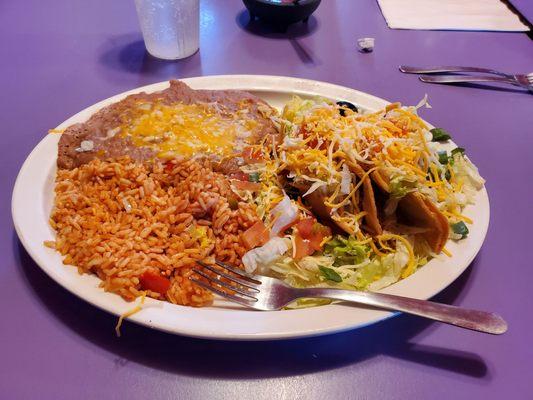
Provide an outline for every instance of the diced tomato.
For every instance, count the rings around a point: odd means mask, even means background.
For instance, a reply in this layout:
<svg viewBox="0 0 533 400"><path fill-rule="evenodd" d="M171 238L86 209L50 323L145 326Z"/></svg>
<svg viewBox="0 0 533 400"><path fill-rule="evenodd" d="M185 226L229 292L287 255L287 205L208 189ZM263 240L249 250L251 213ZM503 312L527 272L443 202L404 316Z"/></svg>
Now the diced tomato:
<svg viewBox="0 0 533 400"><path fill-rule="evenodd" d="M261 246L268 242L270 235L269 231L262 221L258 221L248 229L242 233L241 237L245 247L249 250L259 246Z"/></svg>
<svg viewBox="0 0 533 400"><path fill-rule="evenodd" d="M250 164L257 163L263 161L264 159L263 155L260 149L255 148L251 147L246 147L242 152L242 156L245 162L245 163Z"/></svg>
<svg viewBox="0 0 533 400"><path fill-rule="evenodd" d="M307 142L307 146L311 148L317 148L318 144L318 139L316 135L315 135L308 141ZM308 137L312 135L304 129L303 130L301 129L300 131L305 139L310 138Z"/></svg>
<svg viewBox="0 0 533 400"><path fill-rule="evenodd" d="M249 175L241 171L239 171L237 172L231 173L229 176L230 179L233 179L243 181L249 181Z"/></svg>
<svg viewBox="0 0 533 400"><path fill-rule="evenodd" d="M308 239L311 247L316 251L320 251L322 247L321 244L323 240L326 236L324 235L318 234L314 234Z"/></svg>
<svg viewBox="0 0 533 400"><path fill-rule="evenodd" d="M318 235L323 236L321 237L331 236L332 232L330 227L321 224L317 222L313 225L312 231L312 235Z"/></svg>
<svg viewBox="0 0 533 400"><path fill-rule="evenodd" d="M317 147L318 143L318 139L315 137L313 138L307 142L308 147L313 148L313 149Z"/></svg>
<svg viewBox="0 0 533 400"><path fill-rule="evenodd" d="M313 218L310 217L300 220L296 226L297 232L296 237L296 241L299 245L300 249L298 249L298 244L296 245L297 249L297 254L311 255L315 251L320 251L322 247L321 245L325 238L331 235L331 229L319 223Z"/></svg>
<svg viewBox="0 0 533 400"><path fill-rule="evenodd" d="M306 256L311 255L313 254L315 250L313 248L310 241L306 239L303 239L299 234L295 234L295 248L294 257L297 261L298 260Z"/></svg>
<svg viewBox="0 0 533 400"><path fill-rule="evenodd" d="M278 234L279 236L283 236L283 235L287 230L295 225L299 222L299 220L298 218L296 219L290 223L286 225L281 228Z"/></svg>
<svg viewBox="0 0 533 400"><path fill-rule="evenodd" d="M307 138L309 135L310 134L309 131L307 131L305 124L301 124L298 131L298 134L304 136L302 137Z"/></svg>
<svg viewBox="0 0 533 400"><path fill-rule="evenodd" d="M261 185L262 184L253 182L237 180L232 180L232 184L236 189L241 190L246 190L254 192L257 191L261 190Z"/></svg>
<svg viewBox="0 0 533 400"><path fill-rule="evenodd" d="M167 173L171 172L176 164L171 161L167 161L164 165L164 169Z"/></svg>
<svg viewBox="0 0 533 400"><path fill-rule="evenodd" d="M161 294L165 294L171 286L171 283L169 279L162 276L161 275L151 271L145 271L140 277L140 283L142 288L146 290L157 292Z"/></svg>
<svg viewBox="0 0 533 400"><path fill-rule="evenodd" d="M313 226L317 223L315 218L309 217L304 219L300 220L296 226L296 228L301 236L306 239L309 239L312 233Z"/></svg>
<svg viewBox="0 0 533 400"><path fill-rule="evenodd" d="M304 139L308 139L312 134L314 136L307 142L307 146L311 148L317 148L317 147L319 143L317 135L307 131L305 127L306 126L301 126L299 131L298 133L302 135ZM324 141L323 141L318 148L322 150L326 148L328 144Z"/></svg>
<svg viewBox="0 0 533 400"><path fill-rule="evenodd" d="M316 222L312 229L312 233L309 239L313 247L316 251L320 251L322 248L322 243L326 237L331 237L332 233L330 228Z"/></svg>

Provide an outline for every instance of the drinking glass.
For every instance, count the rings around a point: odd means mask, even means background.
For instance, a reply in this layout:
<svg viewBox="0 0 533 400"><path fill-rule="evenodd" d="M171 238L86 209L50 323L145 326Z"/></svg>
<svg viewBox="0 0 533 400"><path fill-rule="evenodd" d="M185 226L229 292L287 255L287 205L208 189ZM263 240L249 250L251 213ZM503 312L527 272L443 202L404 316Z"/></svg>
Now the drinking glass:
<svg viewBox="0 0 533 400"><path fill-rule="evenodd" d="M199 47L199 0L135 0L137 12L146 48L149 53L155 57L163 59L173 60L187 57L195 53Z"/></svg>

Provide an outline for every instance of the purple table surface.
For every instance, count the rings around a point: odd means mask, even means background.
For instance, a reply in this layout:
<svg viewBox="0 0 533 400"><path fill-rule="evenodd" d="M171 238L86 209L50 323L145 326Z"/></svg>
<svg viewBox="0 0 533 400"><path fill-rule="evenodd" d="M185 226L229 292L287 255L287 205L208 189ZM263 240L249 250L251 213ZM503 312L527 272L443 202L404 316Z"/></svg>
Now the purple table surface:
<svg viewBox="0 0 533 400"><path fill-rule="evenodd" d="M522 17L530 23L533 23L533 7L530 0L512 0L511 2L514 7L522 16Z"/></svg>
<svg viewBox="0 0 533 400"><path fill-rule="evenodd" d="M364 399L531 398L533 313L526 303L533 286L530 225L533 220L532 195L533 97L517 89L427 85L397 71L399 64L424 65L439 64L488 66L505 71L525 72L533 69L532 40L520 33L399 31L388 29L375 1L324 1L308 25L295 25L283 35L250 23L240 1L201 0L201 51L183 62L162 62L146 55L138 26L133 1L43 1L4 2L0 6L0 40L3 58L0 63L1 179L1 233L0 301L1 328L0 399L147 398L252 399ZM504 336L488 336L403 315L360 330L311 339L254 343L208 341L169 335L126 323L120 340L114 333L115 318L79 300L44 275L21 246L13 229L9 206L13 183L23 160L49 129L92 103L128 89L168 79L213 74L265 74L295 76L335 83L413 105L427 93L434 109L423 111L423 116L436 125L447 128L473 159L486 179L492 210L491 224L483 249L465 274L434 299L438 301L499 312L509 321L510 329ZM355 46L357 37L376 37L375 52L368 54L357 53ZM522 11L532 11L532 4L521 1Z"/></svg>

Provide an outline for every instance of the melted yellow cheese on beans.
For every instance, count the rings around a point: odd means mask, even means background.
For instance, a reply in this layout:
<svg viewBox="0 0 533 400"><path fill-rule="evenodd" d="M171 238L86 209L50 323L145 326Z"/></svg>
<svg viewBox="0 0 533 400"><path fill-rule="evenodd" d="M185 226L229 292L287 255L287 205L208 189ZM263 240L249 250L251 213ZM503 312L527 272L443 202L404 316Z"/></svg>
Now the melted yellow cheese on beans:
<svg viewBox="0 0 533 400"><path fill-rule="evenodd" d="M121 135L129 137L135 145L149 147L156 151L159 157L190 156L201 153L208 153L220 156L229 156L243 147L247 142L258 122L246 116L246 109L231 115L217 112L211 104L178 104L168 105L156 102L157 103L140 103L128 118L123 121L121 128Z"/></svg>

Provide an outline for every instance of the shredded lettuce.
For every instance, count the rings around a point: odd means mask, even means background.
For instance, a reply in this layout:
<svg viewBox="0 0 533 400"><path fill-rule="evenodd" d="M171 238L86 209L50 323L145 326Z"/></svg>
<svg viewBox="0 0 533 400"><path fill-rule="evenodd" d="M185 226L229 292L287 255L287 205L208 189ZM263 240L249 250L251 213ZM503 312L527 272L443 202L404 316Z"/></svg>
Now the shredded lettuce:
<svg viewBox="0 0 533 400"><path fill-rule="evenodd" d="M286 103L282 113L282 119L291 123L296 124L300 123L303 117L313 109L317 106L326 106L332 104L331 101L324 98L318 97L311 99L303 99L295 95L290 101Z"/></svg>
<svg viewBox="0 0 533 400"><path fill-rule="evenodd" d="M403 197L408 193L414 191L417 187L417 183L416 178L412 178L408 176L403 176L399 175L392 178L389 183L390 190L393 197L399 198Z"/></svg>
<svg viewBox="0 0 533 400"><path fill-rule="evenodd" d="M405 247L402 243L397 243L396 252L378 259L366 267L360 270L361 275L360 284L368 290L379 290L396 282L400 279L402 271L407 264L409 259L409 256Z"/></svg>
<svg viewBox="0 0 533 400"><path fill-rule="evenodd" d="M335 287L354 290L378 290L398 281L409 260L408 252L404 244L397 240L395 251L382 257L378 256L370 251L370 247L359 242L355 238L338 236L326 243L323 254L305 257L300 260L295 260L290 257L285 257L270 265L269 270L265 272L284 280L291 286L300 287ZM423 258L419 264L421 265L427 261Z"/></svg>
<svg viewBox="0 0 533 400"><path fill-rule="evenodd" d="M295 96L286 104L283 110L282 118L291 122L296 122L298 116L304 113L312 108L315 104L315 102L311 100L304 100L296 96Z"/></svg>
<svg viewBox="0 0 533 400"><path fill-rule="evenodd" d="M357 265L364 261L367 257L370 250L369 246L360 244L354 237L349 237L345 238L338 235L326 243L324 249L324 253L333 256L335 260L333 264L334 266L349 265Z"/></svg>
<svg viewBox="0 0 533 400"><path fill-rule="evenodd" d="M479 174L477 167L462 153L462 152L458 151L452 156L453 160L453 167L454 171L458 177L464 178L466 183L471 186L474 191L480 190L484 185L485 181Z"/></svg>

